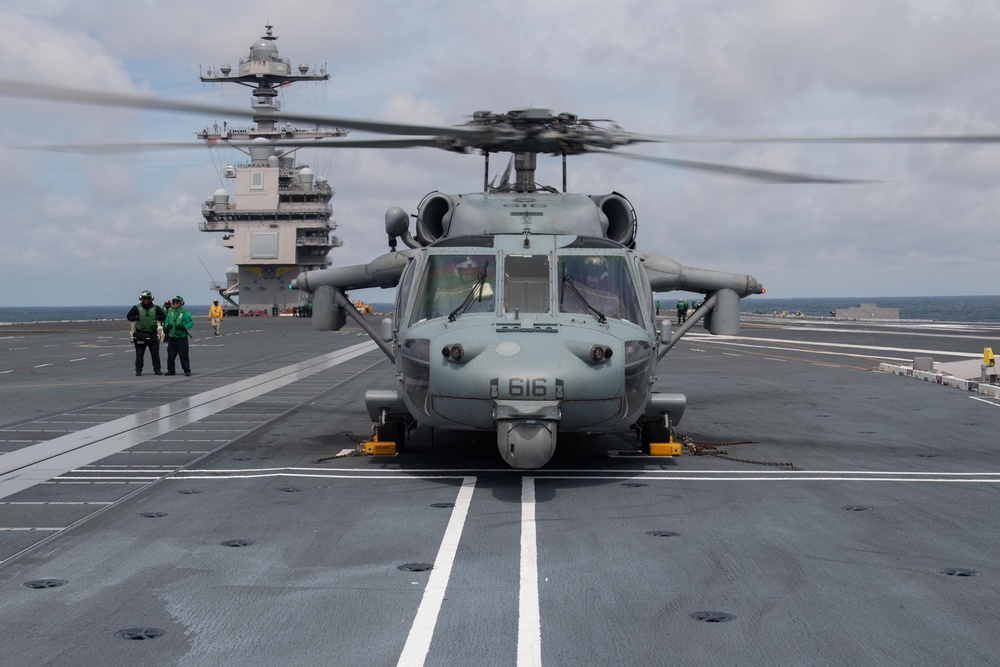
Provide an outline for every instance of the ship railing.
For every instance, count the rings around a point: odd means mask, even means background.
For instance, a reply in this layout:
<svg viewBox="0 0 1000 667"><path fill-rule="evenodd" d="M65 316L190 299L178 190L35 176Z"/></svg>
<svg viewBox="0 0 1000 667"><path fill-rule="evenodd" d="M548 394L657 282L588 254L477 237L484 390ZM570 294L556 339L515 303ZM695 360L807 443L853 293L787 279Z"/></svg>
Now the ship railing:
<svg viewBox="0 0 1000 667"><path fill-rule="evenodd" d="M255 59L248 56L240 57L239 65L254 63L267 64L268 61ZM272 56L270 62L281 62L286 64L291 72L291 64L288 59L280 56L276 57Z"/></svg>
<svg viewBox="0 0 1000 667"><path fill-rule="evenodd" d="M333 245L328 237L296 237L296 246L328 246Z"/></svg>
<svg viewBox="0 0 1000 667"><path fill-rule="evenodd" d="M231 221L214 221L205 221L199 222L198 227L200 231L207 232L229 232L234 231L233 226Z"/></svg>

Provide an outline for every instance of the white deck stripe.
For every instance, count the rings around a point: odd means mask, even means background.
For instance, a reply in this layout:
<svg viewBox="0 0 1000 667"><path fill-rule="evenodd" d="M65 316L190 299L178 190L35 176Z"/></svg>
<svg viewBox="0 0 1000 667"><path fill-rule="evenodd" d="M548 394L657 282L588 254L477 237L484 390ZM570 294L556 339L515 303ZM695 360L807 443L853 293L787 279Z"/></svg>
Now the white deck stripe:
<svg viewBox="0 0 1000 667"><path fill-rule="evenodd" d="M457 551L468 513L476 481L476 477L465 477L456 499L454 511L452 513L437 555L415 618L397 665L401 667L422 667L426 659Z"/></svg>
<svg viewBox="0 0 1000 667"><path fill-rule="evenodd" d="M517 667L541 667L541 655L540 618L535 511L535 480L531 477L523 477L522 482L521 512L520 579L519 612L517 654Z"/></svg>
<svg viewBox="0 0 1000 667"><path fill-rule="evenodd" d="M350 360L377 348L373 342L366 342L302 362L118 419L113 421L0 455L0 499L42 482L187 425L234 406Z"/></svg>

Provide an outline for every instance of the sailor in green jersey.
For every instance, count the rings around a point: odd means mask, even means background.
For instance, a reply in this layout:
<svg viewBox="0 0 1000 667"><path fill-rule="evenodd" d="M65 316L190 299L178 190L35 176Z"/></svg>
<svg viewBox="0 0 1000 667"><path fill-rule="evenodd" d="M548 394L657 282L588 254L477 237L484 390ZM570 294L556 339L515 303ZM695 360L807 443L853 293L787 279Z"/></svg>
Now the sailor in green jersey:
<svg viewBox="0 0 1000 667"><path fill-rule="evenodd" d="M175 375L175 360L179 355L181 366L185 375L190 377L191 371L189 359L188 332L193 326L193 319L189 312L184 308L184 301L182 297L176 295L172 301L172 308L167 312L164 327L168 348L167 355L167 370L166 375L170 376Z"/></svg>

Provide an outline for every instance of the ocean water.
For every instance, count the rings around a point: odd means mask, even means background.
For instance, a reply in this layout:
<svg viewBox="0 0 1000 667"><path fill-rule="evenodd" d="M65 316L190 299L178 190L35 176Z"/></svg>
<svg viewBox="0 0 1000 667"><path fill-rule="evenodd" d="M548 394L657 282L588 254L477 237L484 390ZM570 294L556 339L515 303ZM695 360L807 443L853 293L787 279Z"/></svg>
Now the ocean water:
<svg viewBox="0 0 1000 667"><path fill-rule="evenodd" d="M43 307L39 306L27 307L8 307L0 306L0 325L16 323L73 321L116 320L125 321L128 312L134 304L124 306L75 306ZM209 306L196 305L192 306L185 304L185 308L193 315L207 315Z"/></svg>
<svg viewBox="0 0 1000 667"><path fill-rule="evenodd" d="M872 303L883 308L899 308L901 319L954 322L1000 322L1000 296L906 297L787 298L777 299L752 296L742 300L742 311L769 314L775 312L801 313L807 316L821 317L828 316L837 308L851 308L863 303ZM103 320L123 320L131 305L123 306L0 307L0 324L36 322ZM207 316L209 305L185 306L194 316ZM677 301L661 293L659 298L662 310L670 310ZM372 304L377 312L391 312L392 304Z"/></svg>
<svg viewBox="0 0 1000 667"><path fill-rule="evenodd" d="M768 314L775 312L800 312L804 315L818 317L831 316L833 311L840 308L853 308L862 303L872 303L881 308L898 308L900 319L951 322L1000 322L1000 296L905 297L817 298L787 298L777 299L752 296L742 300L741 311Z"/></svg>

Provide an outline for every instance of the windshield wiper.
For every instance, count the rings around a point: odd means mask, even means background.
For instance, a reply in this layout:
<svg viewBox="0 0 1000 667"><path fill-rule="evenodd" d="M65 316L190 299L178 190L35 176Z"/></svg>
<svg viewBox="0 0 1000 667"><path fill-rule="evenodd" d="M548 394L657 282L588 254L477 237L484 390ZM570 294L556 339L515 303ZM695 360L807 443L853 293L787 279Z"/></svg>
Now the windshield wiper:
<svg viewBox="0 0 1000 667"><path fill-rule="evenodd" d="M607 322L606 316L588 302L575 285L573 279L567 275L564 267L562 282L562 289L560 291L560 310L562 310L563 300L564 300L565 288L569 288L570 292L586 310L597 317L599 323L603 324Z"/></svg>
<svg viewBox="0 0 1000 667"><path fill-rule="evenodd" d="M464 313L476 301L482 302L483 288L486 281L489 261L487 260L484 265L483 271L480 273L479 278L468 294L463 302L448 315L448 322L454 322L457 318L457 316Z"/></svg>

